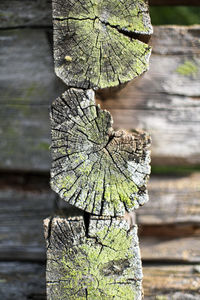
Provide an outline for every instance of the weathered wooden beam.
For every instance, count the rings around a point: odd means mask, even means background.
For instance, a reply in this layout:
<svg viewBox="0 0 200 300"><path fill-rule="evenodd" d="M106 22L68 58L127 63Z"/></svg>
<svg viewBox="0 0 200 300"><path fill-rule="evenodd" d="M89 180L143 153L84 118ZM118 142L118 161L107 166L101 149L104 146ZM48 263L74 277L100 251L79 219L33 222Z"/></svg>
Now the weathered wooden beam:
<svg viewBox="0 0 200 300"><path fill-rule="evenodd" d="M200 220L200 205L199 201L200 197L200 188L199 184L200 180L200 173L195 173L185 176L152 176L150 181L148 187L150 202L148 203L137 211L137 222L142 225L147 225L145 226L154 225L175 224L199 224Z"/></svg>
<svg viewBox="0 0 200 300"><path fill-rule="evenodd" d="M188 300L190 299L195 300L199 300L199 295L200 277L199 266L174 265L164 266L161 265L157 266L147 266L143 268L144 272L144 287L145 299L154 300L154 299L159 300Z"/></svg>
<svg viewBox="0 0 200 300"><path fill-rule="evenodd" d="M30 299L33 300L46 300L45 293L45 269L44 264L35 263L27 262L19 262L15 261L11 262L4 262L0 261L0 299L5 300L17 299L24 300Z"/></svg>
<svg viewBox="0 0 200 300"><path fill-rule="evenodd" d="M86 229L83 217L69 219L56 217L52 219L46 219L44 222L47 247L47 300L66 299L113 299L141 299L141 290L142 272L136 225L130 230L126 221L121 218L116 218L112 219L108 218L91 217L88 229Z"/></svg>
<svg viewBox="0 0 200 300"><path fill-rule="evenodd" d="M1 13L0 18L0 28L7 28L28 27L32 26L37 27L52 26L51 13L51 1L47 0L8 0L10 1L4 0L0 0L0 9Z"/></svg>
<svg viewBox="0 0 200 300"><path fill-rule="evenodd" d="M144 277L143 282L145 296L145 300L173 300L171 299L180 300L199 300L199 282L200 278L199 265L171 265L165 266L161 264L159 265L143 266ZM45 264L12 262L0 262L0 297L5 300L16 299L25 300L29 299L34 300L46 300L45 287Z"/></svg>
<svg viewBox="0 0 200 300"><path fill-rule="evenodd" d="M125 211L130 211L134 209L148 201L146 186L150 171L150 152L148 149L150 145L150 137L143 132L136 131L129 134L123 131L119 131L115 132L112 128L112 119L110 113L101 109L95 105L94 92L91 90L70 89L59 98L52 104L51 113L52 141L51 152L52 156L51 185L52 189L58 193L62 198L72 205L91 213L98 215L123 216Z"/></svg>
<svg viewBox="0 0 200 300"><path fill-rule="evenodd" d="M127 82L140 75L148 69L148 64L150 53L150 47L143 41L152 34L152 28L148 11L148 6L145 0L139 1L126 0L118 1L85 1L53 0L54 47L55 72L66 84L67 86L79 88L91 88L95 89L112 87Z"/></svg>
<svg viewBox="0 0 200 300"><path fill-rule="evenodd" d="M136 128L142 128L148 130L152 137L152 162L157 164L186 165L193 165L200 164L200 134L199 108L200 110L199 65L200 50L198 41L200 26L184 27L178 26L174 27L168 26L166 27L154 27L154 34L152 38L153 51L150 70L141 79L133 81L117 95L111 96L106 100L98 100L102 108L106 108L111 111L114 118L114 129L121 128L131 129ZM1 45L0 50L2 58L0 62L1 66L0 86L1 90L0 105L0 134L2 142L0 146L0 170L41 171L49 171L50 165L49 147L50 143L48 113L48 105L64 91L64 86L53 74L53 63L47 38L44 31L30 30L22 30L0 31Z"/></svg>
<svg viewBox="0 0 200 300"><path fill-rule="evenodd" d="M184 177L163 178L151 176L148 186L150 201L144 206L137 210L137 223L139 226L140 245L144 261L171 261L196 262L200 263L200 256L199 243L200 229L199 225L200 219L200 207L199 200L200 196L199 181L199 175L197 174L192 176ZM4 261L9 259L21 261L25 260L38 261L43 261L45 256L45 247L43 239L42 224L42 220L47 216L55 213L61 215L77 214L77 210L74 210L63 200L56 201L56 196L48 187L48 178L35 175L36 180L31 179L28 175L22 176L12 176L12 180L5 174L1 174L0 189L0 217L1 221L0 232L0 260ZM188 256L188 250L193 243L193 250ZM151 244L155 251L151 251Z"/></svg>
<svg viewBox="0 0 200 300"><path fill-rule="evenodd" d="M43 237L42 220L49 215L53 214L55 207L56 195L48 189L41 187L36 184L33 190L28 188L23 189L21 186L15 187L3 187L1 184L0 199L0 220L0 260L2 261L6 260L27 261L43 261L45 257L45 246Z"/></svg>
<svg viewBox="0 0 200 300"><path fill-rule="evenodd" d="M63 85L59 81L53 73L53 61L50 47L45 30L38 30L24 29L22 30L4 30L0 32L0 66L1 70L0 81L0 88L1 92L0 101L0 137L3 142L0 143L0 169L5 170L9 169L13 170L28 171L49 171L50 164L49 147L50 142L48 109L51 99L55 99L58 95L64 91Z"/></svg>

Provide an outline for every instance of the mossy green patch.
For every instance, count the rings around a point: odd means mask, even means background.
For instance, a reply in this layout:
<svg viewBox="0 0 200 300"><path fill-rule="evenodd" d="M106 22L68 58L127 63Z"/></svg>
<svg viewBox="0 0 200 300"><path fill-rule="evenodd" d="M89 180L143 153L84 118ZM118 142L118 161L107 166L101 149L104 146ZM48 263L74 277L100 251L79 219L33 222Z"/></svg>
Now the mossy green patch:
<svg viewBox="0 0 200 300"><path fill-rule="evenodd" d="M131 262L134 258L132 247L132 237L127 235L126 230L112 226L109 229L105 227L97 232L96 240L92 238L87 238L85 243L72 248L68 248L63 252L62 263L64 271L64 275L61 281L61 286L66 292L66 298L69 294L71 299L85 299L85 294L87 290L87 300L101 299L108 300L113 299L120 300L124 299L129 300L134 300L134 287L130 278L134 278L133 270L131 266Z"/></svg>
<svg viewBox="0 0 200 300"><path fill-rule="evenodd" d="M176 72L184 76L191 76L191 75L195 76L198 72L198 68L197 64L193 61L186 60L183 64L179 65L177 69L176 68Z"/></svg>

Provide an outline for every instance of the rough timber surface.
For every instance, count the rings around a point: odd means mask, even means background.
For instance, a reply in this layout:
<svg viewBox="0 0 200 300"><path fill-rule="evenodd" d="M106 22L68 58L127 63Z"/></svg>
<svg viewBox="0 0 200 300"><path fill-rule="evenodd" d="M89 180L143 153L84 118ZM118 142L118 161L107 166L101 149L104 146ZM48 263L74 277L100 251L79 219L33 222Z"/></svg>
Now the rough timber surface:
<svg viewBox="0 0 200 300"><path fill-rule="evenodd" d="M152 41L153 53L150 60L150 69L142 78L130 83L116 95L110 96L106 99L99 100L101 107L110 111L114 120L114 127L127 129L136 128L141 128L149 132L152 138L152 163L163 165L164 159L166 164L182 165L185 164L199 164L200 160L200 88L200 49L199 36L200 26L182 27L173 26L169 27L155 27Z"/></svg>
<svg viewBox="0 0 200 300"><path fill-rule="evenodd" d="M0 262L0 299L5 300L46 300L45 291L45 268L44 264L27 262L16 262Z"/></svg>
<svg viewBox="0 0 200 300"><path fill-rule="evenodd" d="M1 71L0 78L0 137L1 141L0 146L0 169L6 170L7 169L29 171L49 171L50 166L49 145L50 136L49 129L49 104L59 95L64 91L63 86L54 74L53 69L53 62L51 50L45 30L27 29L20 30L2 30L0 33L0 67Z"/></svg>
<svg viewBox="0 0 200 300"><path fill-rule="evenodd" d="M1 10L0 19L0 28L4 28L23 27L34 26L38 27L47 26L52 26L51 13L51 1L49 0L0 0L0 12Z"/></svg>
<svg viewBox="0 0 200 300"><path fill-rule="evenodd" d="M139 226L140 245L144 261L173 261L192 262L200 263L200 254L199 239L200 235L199 222L199 200L200 196L199 181L199 175L184 177L165 178L161 179L157 177L151 176L148 186L150 201L137 211L137 222ZM19 183L3 187L2 181L1 183L0 202L0 259L24 261L43 261L45 254L45 247L43 237L42 220L55 212L62 216L72 214L71 206L61 199L57 202L57 196L52 192L48 186L48 177L42 185L43 179L37 175L37 183L31 179L27 180L27 174L26 178L17 176ZM5 174L0 176L5 182L6 178ZM193 246L193 251L191 251L191 243ZM24 184L18 186L22 181ZM77 214L77 210L73 214Z"/></svg>
<svg viewBox="0 0 200 300"><path fill-rule="evenodd" d="M1 187L0 196L0 260L4 260L35 261L40 261L45 259L45 246L42 227L42 223L43 219L53 213L55 208L55 201L56 195L48 189L42 189L37 185L34 190L30 189L23 190L22 188ZM36 190L37 186L39 190Z"/></svg>
<svg viewBox="0 0 200 300"><path fill-rule="evenodd" d="M147 181L150 173L150 153L149 149L150 143L150 138L147 133L136 131L129 134L123 131L114 131L112 128L112 119L110 113L101 109L95 105L94 92L91 90L70 89L59 98L52 104L51 111L52 142L51 149L52 158L51 179L51 187L55 191L67 202L85 211L98 215L104 215L113 216L125 214L125 210L130 211L134 209L148 201L148 196L146 188Z"/></svg>
<svg viewBox="0 0 200 300"><path fill-rule="evenodd" d="M200 164L200 117L200 111L199 65L200 49L199 38L200 26L190 27L154 27L154 34L152 38L153 52L151 58L151 68L143 77L128 84L118 95L110 96L107 101L99 100L102 108L106 108L111 112L114 119L114 129L123 128L127 129L142 128L148 131L152 137L152 163L177 165L186 164L191 165ZM0 146L0 169L28 171L49 171L50 167L49 144L50 146L48 107L56 97L61 95L65 88L53 73L53 62L47 37L44 30L22 29L24 30L9 30L0 32L1 42L1 51L0 103L1 107L0 128L1 141ZM188 76L180 74L188 70ZM183 65L189 60L189 64ZM180 72L176 72L178 67Z"/></svg>
<svg viewBox="0 0 200 300"><path fill-rule="evenodd" d="M55 70L57 75L65 82L67 86L79 88L91 88L96 89L117 86L121 83L125 83L138 76L148 69L148 64L150 53L150 47L142 41L148 39L152 33L152 28L148 11L148 6L145 0L119 0L115 1L111 0L100 1L94 0L79 1L53 0L53 7L54 43L54 50Z"/></svg>
<svg viewBox="0 0 200 300"><path fill-rule="evenodd" d="M152 300L199 300L200 288L200 274L198 265L189 266L179 265L173 265L165 266L159 265L157 266L149 266L143 267L144 277L143 283L145 299Z"/></svg>
<svg viewBox="0 0 200 300"><path fill-rule="evenodd" d="M142 274L142 270L138 242L136 226L129 231L129 227L125 220L121 219L101 219L92 217L90 220L87 238L83 218L77 218L69 219L56 217L51 220L47 218L44 222L47 246L47 300L66 299L86 299L90 300L97 299L116 299L137 300L141 299L142 287L141 288Z"/></svg>

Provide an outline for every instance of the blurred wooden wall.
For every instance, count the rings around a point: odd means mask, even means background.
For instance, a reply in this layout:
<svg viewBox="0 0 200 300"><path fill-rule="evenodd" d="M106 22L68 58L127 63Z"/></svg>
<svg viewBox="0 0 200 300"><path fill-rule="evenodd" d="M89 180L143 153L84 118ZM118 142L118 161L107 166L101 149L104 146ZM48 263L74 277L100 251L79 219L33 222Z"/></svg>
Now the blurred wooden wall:
<svg viewBox="0 0 200 300"><path fill-rule="evenodd" d="M150 132L152 136L152 160L153 172L149 186L150 202L137 212L137 219L140 229L140 241L144 270L144 283L145 299L165 300L170 299L199 299L200 287L200 84L200 25L188 27L168 26L159 26L154 28L154 35L151 40L153 50L149 71L140 78L130 83L117 94L110 95L107 99L97 97L97 102L112 113L115 128L124 128L130 130L141 128ZM0 8L0 146L0 299L28 299L37 300L45 299L45 248L43 236L42 220L60 209L64 205L49 188L49 170L50 166L49 147L50 143L49 104L66 89L64 84L53 74L51 5L49 0L1 0ZM151 0L155 6L159 1Z"/></svg>

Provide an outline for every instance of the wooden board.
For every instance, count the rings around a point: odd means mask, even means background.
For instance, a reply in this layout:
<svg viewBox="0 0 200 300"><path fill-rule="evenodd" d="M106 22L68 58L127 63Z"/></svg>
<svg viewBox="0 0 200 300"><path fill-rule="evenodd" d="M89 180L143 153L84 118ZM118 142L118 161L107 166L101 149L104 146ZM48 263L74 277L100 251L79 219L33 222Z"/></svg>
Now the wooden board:
<svg viewBox="0 0 200 300"><path fill-rule="evenodd" d="M125 128L130 130L133 128L141 128L149 132L152 137L152 150L153 164L199 164L200 158L199 148L200 144L200 88L199 84L200 76L200 46L198 38L200 27L173 27L158 27L154 28L154 35L152 39L153 53L150 60L150 69L142 78L130 83L116 95L98 101L102 108L108 109L112 114L115 128Z"/></svg>
<svg viewBox="0 0 200 300"><path fill-rule="evenodd" d="M38 186L38 190L23 190L20 188L1 188L0 195L0 248L0 260L9 260L40 261L45 259L45 245L43 233L43 219L53 213L56 195L48 189L45 189Z"/></svg>
<svg viewBox="0 0 200 300"><path fill-rule="evenodd" d="M143 268L144 275L143 284L145 299L150 300L199 300L199 292L200 278L199 267L198 265L188 266L181 265L177 266L166 266L162 265L154 266L145 266ZM27 299L34 300L46 300L45 291L45 265L36 263L8 262L0 262L0 298L6 300L14 299L27 300Z"/></svg>
<svg viewBox="0 0 200 300"><path fill-rule="evenodd" d="M108 108L113 115L115 127L126 128L142 127L151 133L153 139L152 150L153 164L200 164L200 101L200 89L199 84L200 74L193 64L199 68L200 47L199 38L200 26L195 27L155 27L152 41L153 49L150 69L141 79L132 82L116 96L110 96L107 101L99 100L103 108ZM23 29L1 31L1 74L0 81L1 93L0 102L1 107L0 130L1 142L0 149L1 153L0 170L25 170L46 171L50 169L49 148L49 140L48 105L65 90L65 86L54 76L52 54L45 30ZM185 68L191 72L196 72L186 76L182 75L178 72L184 72ZM184 68L183 63L193 62ZM13 47L15 51L13 56Z"/></svg>
<svg viewBox="0 0 200 300"><path fill-rule="evenodd" d="M45 293L45 268L44 264L34 263L26 262L28 263L16 262L0 262L0 299L5 300L17 299L24 300L28 299L33 300L46 300Z"/></svg>
<svg viewBox="0 0 200 300"><path fill-rule="evenodd" d="M168 177L164 176L151 176L150 182L148 186L149 194L149 202L137 211L137 222L144 225L148 226L154 224L160 225L165 224L176 224L183 223L198 224L200 221L200 205L199 201L200 197L200 173L194 173L187 176Z"/></svg>
<svg viewBox="0 0 200 300"><path fill-rule="evenodd" d="M51 0L8 0L10 1L5 0L1 0L0 5L0 9L1 13L0 18L0 28L8 28L30 26L52 26L51 13Z"/></svg>
<svg viewBox="0 0 200 300"><path fill-rule="evenodd" d="M150 201L138 210L137 219L139 225L140 247L141 245L142 256L145 261L169 261L200 262L200 251L199 238L200 234L199 219L199 199L200 195L199 178L199 174L186 177L160 178L152 176L149 185L149 191ZM0 217L1 221L0 232L0 260L9 259L42 261L45 256L45 251L42 224L42 220L54 212L59 210L59 214L67 214L72 213L71 206L68 206L65 201L61 200L56 204L56 195L48 188L48 178L39 176L27 177L8 176L4 175L1 179L0 206ZM74 215L81 214L81 211L74 210ZM191 243L193 246L191 252Z"/></svg>
<svg viewBox="0 0 200 300"><path fill-rule="evenodd" d="M64 89L61 83L54 74L53 69L53 63L50 46L46 34L44 30L24 30L13 30L1 31L0 38L0 53L1 63L0 88L1 92L0 101L1 110L0 115L0 136L1 140L0 147L1 156L0 161L0 169L31 170L48 171L50 166L49 149L49 138L50 134L49 123L49 110L48 106L56 96L60 95Z"/></svg>
<svg viewBox="0 0 200 300"><path fill-rule="evenodd" d="M176 266L170 265L172 266L165 266L159 265L157 266L146 266L143 268L144 274L144 278L143 285L145 298L143 299L154 300L198 300L199 298L200 276L199 267L194 265L195 266L186 266L182 265Z"/></svg>

